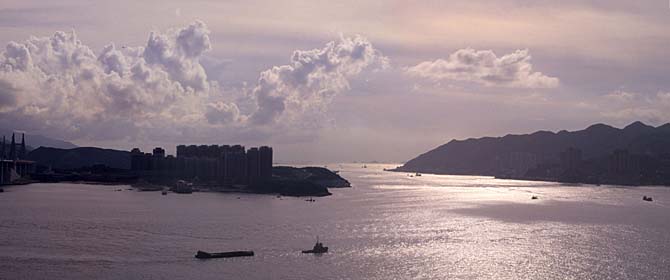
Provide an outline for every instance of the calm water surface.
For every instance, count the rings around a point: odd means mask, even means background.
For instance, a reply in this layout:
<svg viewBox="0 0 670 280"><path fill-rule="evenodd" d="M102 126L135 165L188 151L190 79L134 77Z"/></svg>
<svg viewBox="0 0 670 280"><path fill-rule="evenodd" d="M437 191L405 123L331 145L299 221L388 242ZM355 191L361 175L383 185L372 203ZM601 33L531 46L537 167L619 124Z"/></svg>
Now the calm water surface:
<svg viewBox="0 0 670 280"><path fill-rule="evenodd" d="M0 196L0 279L386 279L670 279L670 188L646 187L567 186L552 183L499 180L486 177L425 175L411 178L405 173L382 172L389 165L335 165L328 166L352 182L354 188L331 190L335 195L309 203L302 199L261 195L202 193L185 195L127 191L125 187L76 184L38 184L8 188ZM198 251L255 250L256 257L199 261L192 256ZM320 256L300 254L300 250L311 248L317 235L332 251ZM643 195L653 195L653 203L641 201Z"/></svg>

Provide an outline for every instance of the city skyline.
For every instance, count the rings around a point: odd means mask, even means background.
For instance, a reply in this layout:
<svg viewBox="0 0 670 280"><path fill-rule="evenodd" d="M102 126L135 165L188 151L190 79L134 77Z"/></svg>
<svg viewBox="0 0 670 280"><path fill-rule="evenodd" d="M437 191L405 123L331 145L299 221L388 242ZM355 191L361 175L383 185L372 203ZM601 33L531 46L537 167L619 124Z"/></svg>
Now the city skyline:
<svg viewBox="0 0 670 280"><path fill-rule="evenodd" d="M668 8L664 1L564 1L509 1L495 3L440 1L414 3L402 1L322 2L203 2L188 4L179 1L107 2L88 3L73 1L46 4L42 1L1 1L0 42L4 47L0 59L0 127L67 140L81 146L96 146L128 150L137 146L145 150L156 146L173 147L178 143L239 142L277 147L276 160L285 162L387 161L402 162L452 139L525 133L541 130L582 129L596 122L621 127L638 120L657 127L670 121L670 84L665 47L670 43Z"/></svg>

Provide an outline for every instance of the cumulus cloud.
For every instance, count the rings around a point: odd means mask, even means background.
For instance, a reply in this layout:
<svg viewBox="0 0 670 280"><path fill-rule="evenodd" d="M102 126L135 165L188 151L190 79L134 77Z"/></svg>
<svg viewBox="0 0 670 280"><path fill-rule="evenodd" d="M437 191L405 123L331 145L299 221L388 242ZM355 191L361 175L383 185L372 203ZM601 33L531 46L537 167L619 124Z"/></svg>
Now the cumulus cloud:
<svg viewBox="0 0 670 280"><path fill-rule="evenodd" d="M295 120L296 116L308 113L319 113L324 111L335 95L349 88L349 79L367 68L382 69L388 67L388 58L384 56L366 39L360 36L353 37L343 37L338 41L328 42L324 48L294 52L288 65L276 66L261 73L258 84L253 90L253 95L257 101L257 109L251 116L251 121L256 124L267 124L279 121L290 121Z"/></svg>
<svg viewBox="0 0 670 280"><path fill-rule="evenodd" d="M233 103L218 102L214 103L207 104L207 109L205 115L209 123L214 124L225 124L236 123L241 121L240 116L240 111L236 104Z"/></svg>
<svg viewBox="0 0 670 280"><path fill-rule="evenodd" d="M299 130L308 125L319 128L319 119L335 95L349 89L349 79L367 69L380 69L386 67L388 60L363 37L343 37L318 49L294 52L288 65L276 66L260 73L258 84L225 90L209 79L200 61L212 47L209 36L210 32L205 23L197 21L188 26L163 32L151 32L145 45L136 47L108 44L97 53L80 41L75 32L59 32L47 37L32 37L23 42L10 42L0 54L0 126L23 129L69 140L84 140L88 143L125 139L132 142L141 142L153 139L164 141L205 141L201 137L236 139L243 137L257 139L279 134L299 135L289 130Z"/></svg>
<svg viewBox="0 0 670 280"><path fill-rule="evenodd" d="M600 111L601 115L609 119L628 122L640 120L651 123L665 123L670 117L670 111L667 110L670 108L670 92L658 92L655 94L646 94L617 90L603 96L597 100L597 105L593 105Z"/></svg>
<svg viewBox="0 0 670 280"><path fill-rule="evenodd" d="M531 57L527 50L518 50L512 53L499 57L491 50L475 50L467 47L450 54L448 58L422 62L405 70L407 74L414 77L424 78L437 81L442 80L465 81L491 86L522 88L556 88L560 82L558 78L548 76L540 72L534 72L530 62Z"/></svg>
<svg viewBox="0 0 670 280"><path fill-rule="evenodd" d="M195 22L187 27L162 33L151 33L146 46L117 48L114 44L106 45L98 55L90 48L79 40L75 32L57 32L51 37L33 37L21 43L9 42L0 56L0 112L5 125L16 123L49 134L58 134L73 137L100 137L99 129L115 132L118 137L146 128L151 128L153 123L168 121L177 123L193 119L203 98L209 95L211 86L199 61L199 57L210 48L207 26L201 22Z"/></svg>
<svg viewBox="0 0 670 280"><path fill-rule="evenodd" d="M9 108L13 107L16 103L16 97L14 93L16 90L13 86L13 85L6 81L0 80L0 112L2 112L3 108Z"/></svg>

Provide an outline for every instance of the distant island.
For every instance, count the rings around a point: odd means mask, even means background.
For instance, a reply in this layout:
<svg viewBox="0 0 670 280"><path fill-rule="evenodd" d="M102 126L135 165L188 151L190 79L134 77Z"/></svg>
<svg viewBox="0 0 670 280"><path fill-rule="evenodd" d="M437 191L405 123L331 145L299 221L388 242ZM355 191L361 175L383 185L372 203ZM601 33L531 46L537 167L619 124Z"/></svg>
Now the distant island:
<svg viewBox="0 0 670 280"><path fill-rule="evenodd" d="M89 147L80 147L68 149L41 147L26 153L24 148L18 144L9 152L0 151L2 178L0 182L4 184L36 182L71 182L75 181L110 184L128 184L145 191L171 190L180 193L189 193L195 191L211 191L277 194L291 196L323 196L330 195L329 188L351 187L350 183L335 172L322 167L308 167L298 168L286 166L272 166L272 147L249 148L239 145L181 145L177 147L177 156L166 155L165 150L159 147L155 148L152 153L144 153L137 149L126 151Z"/></svg>
<svg viewBox="0 0 670 280"><path fill-rule="evenodd" d="M541 180L575 183L631 185L670 185L670 123L656 127L650 126L638 121L631 124L622 129L603 124L595 124L583 130L569 132L564 130L556 133L548 131L540 131L530 134L460 140L453 140L432 150L420 155L394 170L395 171L461 175L480 175L514 179Z"/></svg>

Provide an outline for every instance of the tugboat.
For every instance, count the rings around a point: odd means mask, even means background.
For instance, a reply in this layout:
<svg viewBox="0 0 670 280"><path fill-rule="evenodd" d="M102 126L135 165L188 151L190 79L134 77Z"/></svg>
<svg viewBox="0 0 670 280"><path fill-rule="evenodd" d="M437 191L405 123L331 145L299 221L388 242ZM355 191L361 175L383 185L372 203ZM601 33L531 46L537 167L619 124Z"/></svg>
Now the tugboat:
<svg viewBox="0 0 670 280"><path fill-rule="evenodd" d="M328 247L324 247L322 243L320 243L317 235L317 240L315 245L314 245L313 249L309 250L303 250L302 253L307 254L320 254L328 252Z"/></svg>
<svg viewBox="0 0 670 280"><path fill-rule="evenodd" d="M654 201L653 200L651 196L647 197L649 196L643 196L643 198L641 198L645 201L649 201L648 202Z"/></svg>

